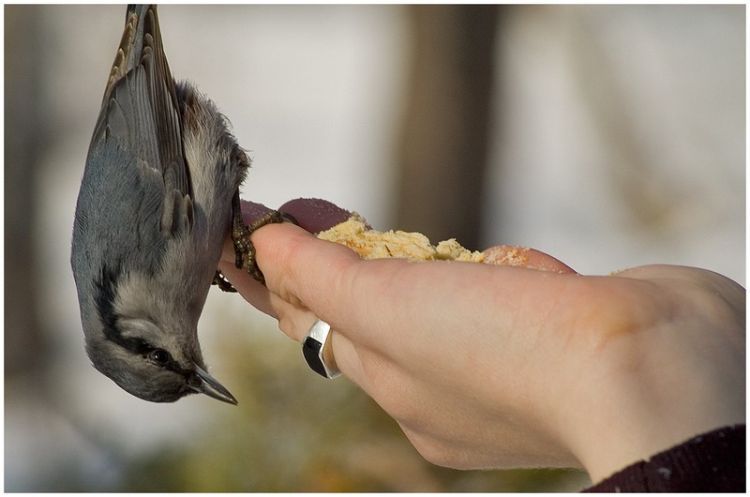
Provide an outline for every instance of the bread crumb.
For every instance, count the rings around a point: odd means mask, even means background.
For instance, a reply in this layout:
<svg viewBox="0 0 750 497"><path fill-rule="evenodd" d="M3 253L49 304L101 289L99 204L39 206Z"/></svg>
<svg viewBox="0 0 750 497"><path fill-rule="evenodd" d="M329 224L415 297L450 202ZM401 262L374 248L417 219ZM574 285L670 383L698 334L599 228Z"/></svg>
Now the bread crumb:
<svg viewBox="0 0 750 497"><path fill-rule="evenodd" d="M463 247L454 239L439 242L437 246L433 246L427 237L420 233L390 230L384 232L368 229L362 217L355 213L349 219L317 235L318 238L345 245L356 252L364 259L401 258L412 260L453 260L473 262L483 262L484 256L481 252L471 251Z"/></svg>
<svg viewBox="0 0 750 497"><path fill-rule="evenodd" d="M498 265L509 266L515 266L528 267L529 257L528 258L529 249L524 247L507 246L500 246L491 251L491 253L487 255L487 259L485 262Z"/></svg>

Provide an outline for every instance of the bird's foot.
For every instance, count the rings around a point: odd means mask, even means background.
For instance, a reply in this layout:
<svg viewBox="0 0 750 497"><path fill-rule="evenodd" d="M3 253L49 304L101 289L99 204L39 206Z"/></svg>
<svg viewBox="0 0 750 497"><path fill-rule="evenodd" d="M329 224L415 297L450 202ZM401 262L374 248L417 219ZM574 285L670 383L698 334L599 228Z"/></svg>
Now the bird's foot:
<svg viewBox="0 0 750 497"><path fill-rule="evenodd" d="M252 222L250 226L246 225L243 220L239 208L234 211L233 227L231 236L234 244L235 254L235 266L238 268L243 268L255 279L265 285L265 279L257 264L254 246L249 237L253 232L261 227L271 223L280 223L286 221L294 221L291 217L283 214L279 211L271 211Z"/></svg>
<svg viewBox="0 0 750 497"><path fill-rule="evenodd" d="M211 284L216 285L220 288L219 289L225 292L232 293L236 293L237 291L232 285L226 278L221 271L217 270L214 276L214 278Z"/></svg>

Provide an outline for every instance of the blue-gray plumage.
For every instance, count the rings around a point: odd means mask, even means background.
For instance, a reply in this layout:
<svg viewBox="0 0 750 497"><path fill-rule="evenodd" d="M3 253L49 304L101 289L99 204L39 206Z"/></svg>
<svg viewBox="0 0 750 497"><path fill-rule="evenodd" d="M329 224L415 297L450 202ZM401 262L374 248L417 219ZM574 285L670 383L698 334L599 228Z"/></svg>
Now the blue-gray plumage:
<svg viewBox="0 0 750 497"><path fill-rule="evenodd" d="M173 401L189 393L199 392L235 404L235 398L207 373L197 337L197 323L216 272L224 240L230 231L239 250L238 261L258 276L248 232L239 215L239 188L250 162L228 129L227 121L212 102L187 83L174 83L164 53L155 6L128 6L124 33L113 64L89 150L76 209L71 260L77 288L87 351L95 367L131 394L151 401Z"/></svg>

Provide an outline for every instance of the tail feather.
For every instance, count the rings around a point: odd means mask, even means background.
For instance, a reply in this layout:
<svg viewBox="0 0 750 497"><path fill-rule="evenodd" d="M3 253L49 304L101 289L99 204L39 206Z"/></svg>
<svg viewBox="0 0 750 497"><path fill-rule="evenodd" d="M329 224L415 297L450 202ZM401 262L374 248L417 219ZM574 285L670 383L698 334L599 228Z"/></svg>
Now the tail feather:
<svg viewBox="0 0 750 497"><path fill-rule="evenodd" d="M156 5L136 4L138 5L128 5L126 13L126 20L124 29L106 85L103 101L107 101L111 94L115 85L131 70L139 64L144 50L144 36L146 32L146 20L150 9L156 17Z"/></svg>

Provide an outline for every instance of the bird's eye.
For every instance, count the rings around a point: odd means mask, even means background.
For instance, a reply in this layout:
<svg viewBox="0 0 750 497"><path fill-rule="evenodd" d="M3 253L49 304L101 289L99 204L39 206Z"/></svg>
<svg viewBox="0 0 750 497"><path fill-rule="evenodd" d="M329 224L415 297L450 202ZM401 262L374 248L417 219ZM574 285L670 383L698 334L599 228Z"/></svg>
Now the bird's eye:
<svg viewBox="0 0 750 497"><path fill-rule="evenodd" d="M170 359L170 354L166 351L162 349L155 349L148 353L148 358L153 362L157 364L162 365L166 364Z"/></svg>

